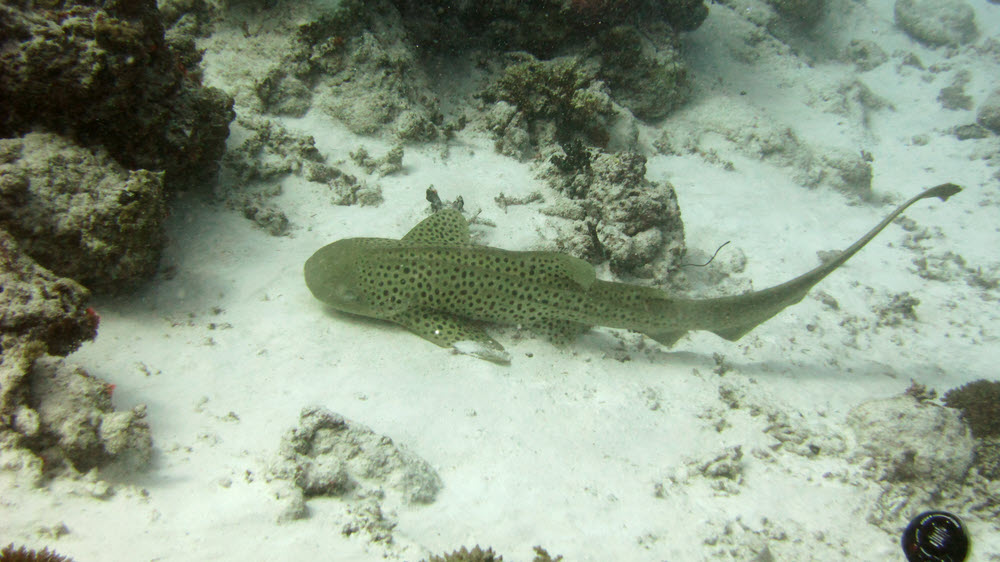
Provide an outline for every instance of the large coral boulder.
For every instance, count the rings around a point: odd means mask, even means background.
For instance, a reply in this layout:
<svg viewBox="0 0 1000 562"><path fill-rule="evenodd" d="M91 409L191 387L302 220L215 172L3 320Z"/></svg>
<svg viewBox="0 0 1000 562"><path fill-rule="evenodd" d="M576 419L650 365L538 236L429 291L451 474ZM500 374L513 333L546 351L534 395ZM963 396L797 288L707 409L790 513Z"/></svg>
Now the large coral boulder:
<svg viewBox="0 0 1000 562"><path fill-rule="evenodd" d="M214 179L225 144L229 123L234 117L231 98L221 90L201 86L196 67L200 56L191 43L168 45L154 0L108 0L95 2L69 0L65 2L5 2L0 5L0 138L20 135L39 127L71 136L84 146L101 145L125 168L165 171L168 187L194 186Z"/></svg>
<svg viewBox="0 0 1000 562"><path fill-rule="evenodd" d="M165 240L162 227L166 214L162 174L143 170L126 170L102 149L87 150L55 134L32 133L21 138L0 140L0 226L16 237L24 251L40 264L58 275L74 279L94 290L107 292L125 289L154 273Z"/></svg>

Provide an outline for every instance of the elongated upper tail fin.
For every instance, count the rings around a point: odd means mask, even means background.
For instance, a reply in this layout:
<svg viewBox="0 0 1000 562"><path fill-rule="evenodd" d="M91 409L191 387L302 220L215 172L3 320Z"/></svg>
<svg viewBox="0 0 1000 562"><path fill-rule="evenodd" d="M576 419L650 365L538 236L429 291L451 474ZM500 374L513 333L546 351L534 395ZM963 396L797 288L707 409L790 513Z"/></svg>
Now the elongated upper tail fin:
<svg viewBox="0 0 1000 562"><path fill-rule="evenodd" d="M798 278L777 287L789 286L797 283L802 285L800 299L807 293L810 288L853 256L910 206L920 200L938 196L943 202L963 189L954 183L945 183L926 190L910 199L899 206L883 220L853 244L843 251L837 256ZM811 279L811 283L806 282Z"/></svg>
<svg viewBox="0 0 1000 562"><path fill-rule="evenodd" d="M946 183L934 187L927 190L923 193L917 196L914 200L930 197L938 197L943 201L947 201L948 198L956 194L962 190L961 186L951 183Z"/></svg>
<svg viewBox="0 0 1000 562"><path fill-rule="evenodd" d="M856 242L831 259L812 270L788 282L766 289L742 295L702 301L707 323L712 324L704 328L730 341L737 340L760 324L774 316L790 305L797 303L820 281L839 267L854 255L911 205L922 199L937 197L944 201L962 190L960 186L950 183L945 183L926 190L902 204Z"/></svg>

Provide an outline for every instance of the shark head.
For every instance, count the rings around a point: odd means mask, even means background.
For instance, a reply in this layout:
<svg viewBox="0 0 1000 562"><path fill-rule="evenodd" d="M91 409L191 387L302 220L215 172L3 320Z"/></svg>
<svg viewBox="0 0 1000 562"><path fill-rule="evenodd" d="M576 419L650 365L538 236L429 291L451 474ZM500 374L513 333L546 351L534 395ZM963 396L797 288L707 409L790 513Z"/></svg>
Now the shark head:
<svg viewBox="0 0 1000 562"><path fill-rule="evenodd" d="M357 279L359 267L363 261L366 248L363 239L343 239L328 245L315 252L306 262L304 268L304 276L308 288L317 299L340 311L367 316L376 316L375 311L362 291Z"/></svg>

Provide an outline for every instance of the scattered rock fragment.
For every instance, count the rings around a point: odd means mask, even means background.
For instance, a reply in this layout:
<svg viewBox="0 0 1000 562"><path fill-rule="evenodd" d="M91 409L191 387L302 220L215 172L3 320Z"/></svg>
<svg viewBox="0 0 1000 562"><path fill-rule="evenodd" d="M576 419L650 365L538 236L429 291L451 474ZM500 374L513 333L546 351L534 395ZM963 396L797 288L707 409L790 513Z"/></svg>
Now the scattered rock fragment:
<svg viewBox="0 0 1000 562"><path fill-rule="evenodd" d="M965 91L965 86L970 82L972 77L971 72L964 70L956 73L950 85L941 89L937 99L945 109L954 110L971 110L973 106L972 98Z"/></svg>
<svg viewBox="0 0 1000 562"><path fill-rule="evenodd" d="M869 71L887 62L888 56L882 48L876 43L870 40L862 39L854 39L846 47L844 53L844 58L848 61L853 62L859 71Z"/></svg>
<svg viewBox="0 0 1000 562"><path fill-rule="evenodd" d="M483 549L478 545L471 549L464 547L447 554L432 556L428 559L421 560L421 562L502 562L503 558L492 550L492 548ZM543 548L535 545L534 549L535 555L531 562L560 562L563 558L560 554L554 558Z"/></svg>
<svg viewBox="0 0 1000 562"><path fill-rule="evenodd" d="M302 410L298 427L288 430L282 439L278 458L271 468L272 477L292 484L283 494L286 506L279 519L288 520L307 516L307 510L304 501L314 496L330 496L343 498L354 515L352 525L379 536L390 531L394 523L390 517L382 515L381 506L389 493L395 495L392 499L395 504L419 504L433 502L442 485L441 479L429 464L412 453L394 444L390 438L376 434L369 428L349 421L337 414L320 407L309 407Z"/></svg>
<svg viewBox="0 0 1000 562"><path fill-rule="evenodd" d="M364 147L360 147L354 152L350 153L351 159L365 170L369 174L377 173L381 177L399 172L402 168L402 162L404 154L404 149L400 144L391 149L385 154L379 158L372 157Z"/></svg>
<svg viewBox="0 0 1000 562"><path fill-rule="evenodd" d="M963 0L897 0L894 9L896 24L913 39L930 46L958 46L972 42L978 34L973 7Z"/></svg>
<svg viewBox="0 0 1000 562"><path fill-rule="evenodd" d="M381 188L378 184L370 184L363 180L359 180L353 176L345 175L340 175L327 182L331 195L331 203L343 206L349 205L374 206L380 205L384 200Z"/></svg>
<svg viewBox="0 0 1000 562"><path fill-rule="evenodd" d="M304 81L289 73L286 68L279 66L268 71L264 78L255 84L254 90L260 102L262 110L267 113L279 116L304 117L311 107L313 94Z"/></svg>
<svg viewBox="0 0 1000 562"><path fill-rule="evenodd" d="M976 120L978 124L996 134L1000 135L1000 89L993 90L977 109Z"/></svg>
<svg viewBox="0 0 1000 562"><path fill-rule="evenodd" d="M115 411L111 404L112 386L88 374L80 368L45 353L43 344L28 342L4 351L3 361L0 365L0 387L4 388L0 400L0 456L5 459L4 465L22 472L21 477L40 487L49 478L57 475L78 478L92 469L112 466L123 473L131 473L148 465L152 452L152 440L143 404L127 411ZM111 493L105 485L102 493Z"/></svg>
<svg viewBox="0 0 1000 562"><path fill-rule="evenodd" d="M275 475L291 479L309 496L324 495L340 496L361 488L384 485L399 493L406 502L431 503L442 485L437 473L423 460L402 448L396 446L390 438L378 435L365 426L351 422L339 415L319 407L304 408L300 415L300 425L288 431L283 438L280 453L281 459L275 467Z"/></svg>
<svg viewBox="0 0 1000 562"><path fill-rule="evenodd" d="M285 213L271 204L259 193L235 198L230 205L236 208L249 220L256 226L272 236L287 236L291 230L291 222Z"/></svg>
<svg viewBox="0 0 1000 562"><path fill-rule="evenodd" d="M920 301L906 292L891 295L891 301L884 305L879 305L873 308L877 315L878 319L875 326L884 327L882 326L896 327L906 323L911 323L917 320L915 308L919 305Z"/></svg>
<svg viewBox="0 0 1000 562"><path fill-rule="evenodd" d="M312 173L313 166L323 165L325 159L315 146L315 140L312 136L295 133L273 119L251 115L241 115L234 126L234 130L239 133L243 140L238 146L227 151L223 160L223 185L226 189L244 192L249 184L265 181L290 174Z"/></svg>

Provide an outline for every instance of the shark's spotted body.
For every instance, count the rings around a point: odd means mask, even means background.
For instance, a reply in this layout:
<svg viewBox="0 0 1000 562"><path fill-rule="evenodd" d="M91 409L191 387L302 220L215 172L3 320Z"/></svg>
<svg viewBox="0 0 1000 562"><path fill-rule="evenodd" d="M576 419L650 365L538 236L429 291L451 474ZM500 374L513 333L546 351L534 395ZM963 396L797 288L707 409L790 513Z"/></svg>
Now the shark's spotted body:
<svg viewBox="0 0 1000 562"><path fill-rule="evenodd" d="M657 289L597 280L592 266L581 259L553 252L517 252L470 244L468 222L455 210L443 210L422 221L401 239L357 238L340 240L320 249L305 263L305 282L315 297L340 311L397 322L428 341L501 363L509 360L501 345L484 333L481 322L513 324L531 328L563 341L595 325L636 330L669 347L690 330L708 330L728 340L736 340L783 309L800 301L814 285L850 258L910 205L923 198L936 197L945 200L962 189L952 183L929 189L906 202L853 245L808 273L775 287L736 296L706 299L677 298Z"/></svg>

